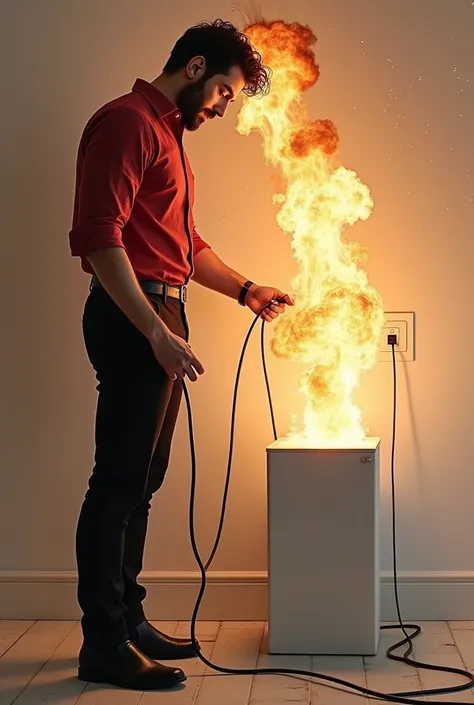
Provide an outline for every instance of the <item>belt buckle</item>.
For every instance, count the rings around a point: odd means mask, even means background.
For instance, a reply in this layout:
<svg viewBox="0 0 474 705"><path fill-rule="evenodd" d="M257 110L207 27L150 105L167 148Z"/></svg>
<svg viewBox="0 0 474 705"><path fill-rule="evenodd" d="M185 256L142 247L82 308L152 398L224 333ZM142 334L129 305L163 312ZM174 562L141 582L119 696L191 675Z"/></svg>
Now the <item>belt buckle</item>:
<svg viewBox="0 0 474 705"><path fill-rule="evenodd" d="M186 285L184 285L181 287L180 294L180 299L182 303L186 303L187 299L187 289Z"/></svg>

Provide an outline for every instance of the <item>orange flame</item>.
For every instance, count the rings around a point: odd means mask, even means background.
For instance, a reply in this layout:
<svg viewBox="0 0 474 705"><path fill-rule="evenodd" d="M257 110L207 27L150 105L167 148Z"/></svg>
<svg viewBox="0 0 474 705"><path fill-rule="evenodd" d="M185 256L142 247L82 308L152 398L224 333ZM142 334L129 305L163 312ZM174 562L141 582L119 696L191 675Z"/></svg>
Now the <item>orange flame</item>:
<svg viewBox="0 0 474 705"><path fill-rule="evenodd" d="M380 295L368 282L367 274L359 267L366 260L366 252L359 244L342 240L343 227L369 218L373 205L370 191L354 172L338 164L336 158L339 138L335 125L329 120L309 121L302 94L317 82L319 71L312 48L317 40L311 29L300 24L275 21L254 23L246 27L245 32L267 66L272 68L272 87L269 95L259 99L246 99L238 117L238 131L245 136L255 129L262 135L265 159L280 171L286 183L286 192L274 195L274 201L282 205L277 215L278 225L293 238L291 244L298 266L298 272L292 283L295 303L275 324L272 350L276 356L288 358L308 366L301 379L301 390L306 399L302 430L293 429L291 435L319 444L352 443L366 438L359 411L352 399L362 371L371 368L377 360L380 337L384 321L384 307Z"/></svg>

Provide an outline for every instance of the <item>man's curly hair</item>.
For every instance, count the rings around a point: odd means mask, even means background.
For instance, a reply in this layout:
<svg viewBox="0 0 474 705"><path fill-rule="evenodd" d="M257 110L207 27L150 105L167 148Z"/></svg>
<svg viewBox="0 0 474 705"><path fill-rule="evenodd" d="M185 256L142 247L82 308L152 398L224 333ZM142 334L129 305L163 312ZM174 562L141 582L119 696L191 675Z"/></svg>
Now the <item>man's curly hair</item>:
<svg viewBox="0 0 474 705"><path fill-rule="evenodd" d="M251 97L269 94L271 70L262 64L262 57L254 48L245 34L237 29L232 23L218 19L212 22L203 22L189 28L178 40L172 50L170 56L163 69L165 73L172 74L184 67L194 56L203 56L206 60L207 69L206 74L207 79L218 73L228 73L232 66L238 65L241 69L245 78L244 94Z"/></svg>

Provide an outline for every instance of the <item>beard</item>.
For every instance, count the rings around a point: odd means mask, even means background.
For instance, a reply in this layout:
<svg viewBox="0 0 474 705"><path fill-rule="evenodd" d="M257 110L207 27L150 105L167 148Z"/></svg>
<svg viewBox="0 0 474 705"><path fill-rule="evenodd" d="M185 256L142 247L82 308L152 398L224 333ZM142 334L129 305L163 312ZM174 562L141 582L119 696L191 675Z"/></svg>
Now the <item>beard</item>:
<svg viewBox="0 0 474 705"><path fill-rule="evenodd" d="M197 130L207 117L212 117L212 111L204 108L204 102L205 84L208 77L204 76L198 81L183 88L177 98L177 106L181 112L184 126L188 131L193 131Z"/></svg>

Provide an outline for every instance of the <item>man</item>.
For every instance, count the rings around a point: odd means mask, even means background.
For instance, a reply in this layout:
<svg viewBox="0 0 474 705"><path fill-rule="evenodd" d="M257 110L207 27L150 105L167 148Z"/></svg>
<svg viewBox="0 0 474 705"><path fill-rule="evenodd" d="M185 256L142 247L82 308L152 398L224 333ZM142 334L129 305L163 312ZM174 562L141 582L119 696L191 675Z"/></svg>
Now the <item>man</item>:
<svg viewBox="0 0 474 705"><path fill-rule="evenodd" d="M137 581L142 566L150 501L164 480L185 377L194 382L205 370L189 344L185 310L186 286L191 278L197 283L235 299L255 313L272 300L282 299L292 305L291 298L275 288L257 286L226 266L196 232L193 219L194 183L182 140L184 128L192 132L213 117L224 117L229 103L241 94L254 95L267 91L270 78L248 39L231 24L220 21L193 26L178 40L162 73L151 83L138 79L131 92L102 106L87 123L79 147L73 225L70 235L71 255L81 257L82 269L92 275L90 291L84 308L83 329L86 350L98 380L95 463L78 522L76 544L79 579L78 600L82 610L83 645L79 657L79 677L85 681L104 682L141 690L167 688L187 678L181 669L164 666L156 661L191 657L197 655L190 639L176 639L157 631L146 619L142 604L147 591ZM284 303L270 305L263 315L269 322L284 310Z"/></svg>

